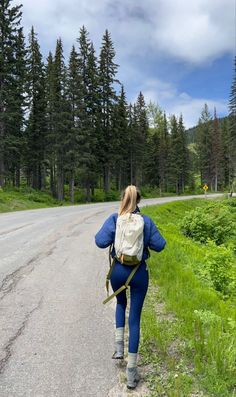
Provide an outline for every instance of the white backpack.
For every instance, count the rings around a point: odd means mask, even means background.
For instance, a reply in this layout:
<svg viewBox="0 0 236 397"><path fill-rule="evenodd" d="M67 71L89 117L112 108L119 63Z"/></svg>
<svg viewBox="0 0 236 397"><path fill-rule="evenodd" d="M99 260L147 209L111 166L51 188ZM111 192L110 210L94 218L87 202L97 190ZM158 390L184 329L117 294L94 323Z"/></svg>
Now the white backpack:
<svg viewBox="0 0 236 397"><path fill-rule="evenodd" d="M123 264L132 265L136 265L140 263L142 258L144 245L143 243L143 239L144 221L142 215L138 213L134 214L130 213L118 216L116 226L115 240L114 245L117 259Z"/></svg>

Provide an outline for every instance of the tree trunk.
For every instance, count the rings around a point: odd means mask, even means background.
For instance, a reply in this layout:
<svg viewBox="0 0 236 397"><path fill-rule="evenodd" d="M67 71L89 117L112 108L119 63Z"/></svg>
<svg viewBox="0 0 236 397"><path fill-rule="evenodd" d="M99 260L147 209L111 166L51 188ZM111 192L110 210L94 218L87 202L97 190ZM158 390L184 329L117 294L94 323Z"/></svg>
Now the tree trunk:
<svg viewBox="0 0 236 397"><path fill-rule="evenodd" d="M39 162L38 167L38 174L37 183L38 187L37 188L38 190L42 190L42 166Z"/></svg>
<svg viewBox="0 0 236 397"><path fill-rule="evenodd" d="M130 183L132 186L133 182L133 157L132 152L131 150L130 159Z"/></svg>
<svg viewBox="0 0 236 397"><path fill-rule="evenodd" d="M73 203L74 203L74 174L75 173L71 172L71 175L69 183L70 198L70 202Z"/></svg>
<svg viewBox="0 0 236 397"><path fill-rule="evenodd" d="M16 174L15 176L16 171L15 166L12 172L12 184L14 188L16 185Z"/></svg>
<svg viewBox="0 0 236 397"><path fill-rule="evenodd" d="M185 181L183 176L182 175L181 182L181 193L184 193L185 187Z"/></svg>
<svg viewBox="0 0 236 397"><path fill-rule="evenodd" d="M215 192L217 192L218 188L218 177L217 172L216 170L215 179Z"/></svg>
<svg viewBox="0 0 236 397"><path fill-rule="evenodd" d="M88 179L86 182L86 202L91 202L91 189L90 182Z"/></svg>
<svg viewBox="0 0 236 397"><path fill-rule="evenodd" d="M133 165L133 176L132 180L133 179L131 184L134 184L136 187L138 184L138 171L139 171L137 166L135 163L135 168Z"/></svg>
<svg viewBox="0 0 236 397"><path fill-rule="evenodd" d="M122 169L120 164L119 163L116 173L116 190L119 191L121 190L122 174Z"/></svg>
<svg viewBox="0 0 236 397"><path fill-rule="evenodd" d="M20 186L20 162L18 162L18 164L17 164L15 173L16 187L19 188Z"/></svg>
<svg viewBox="0 0 236 397"><path fill-rule="evenodd" d="M28 187L31 186L31 173L29 169L27 169L27 178L26 176L27 180L27 185Z"/></svg>
<svg viewBox="0 0 236 397"><path fill-rule="evenodd" d="M54 198L58 195L56 193L55 178L56 173L55 170L55 164L52 158L50 161L50 189L51 193Z"/></svg>
<svg viewBox="0 0 236 397"><path fill-rule="evenodd" d="M4 148L0 149L0 188L2 188L4 186L5 182L4 178L5 174L4 157L3 149ZM0 138L2 138L3 134L2 130L3 126L2 128L3 123L1 123L0 126Z"/></svg>
<svg viewBox="0 0 236 397"><path fill-rule="evenodd" d="M57 179L58 185L57 189L58 189L57 195L57 199L60 201L63 201L64 197L64 177L62 172L61 172Z"/></svg>
<svg viewBox="0 0 236 397"><path fill-rule="evenodd" d="M64 172L63 167L61 163L59 163L57 169L57 197L59 201L62 201L64 198Z"/></svg>
<svg viewBox="0 0 236 397"><path fill-rule="evenodd" d="M119 169L118 182L118 191L121 191L122 181L122 170L120 165Z"/></svg>
<svg viewBox="0 0 236 397"><path fill-rule="evenodd" d="M54 196L55 195L55 191L54 176L53 167L54 166L50 165L50 190L52 195Z"/></svg>
<svg viewBox="0 0 236 397"><path fill-rule="evenodd" d="M41 190L45 190L46 186L46 169L44 164L42 164L41 169L41 179L40 183L41 185Z"/></svg>
<svg viewBox="0 0 236 397"><path fill-rule="evenodd" d="M40 189L39 182L40 177L39 176L39 168L38 164L36 164L33 166L32 183L32 187L37 190L37 189L39 190Z"/></svg>
<svg viewBox="0 0 236 397"><path fill-rule="evenodd" d="M110 168L108 163L106 166L105 164L104 171L104 192L107 193L109 192L110 188Z"/></svg>
<svg viewBox="0 0 236 397"><path fill-rule="evenodd" d="M176 194L179 195L179 183L177 180L176 185Z"/></svg>

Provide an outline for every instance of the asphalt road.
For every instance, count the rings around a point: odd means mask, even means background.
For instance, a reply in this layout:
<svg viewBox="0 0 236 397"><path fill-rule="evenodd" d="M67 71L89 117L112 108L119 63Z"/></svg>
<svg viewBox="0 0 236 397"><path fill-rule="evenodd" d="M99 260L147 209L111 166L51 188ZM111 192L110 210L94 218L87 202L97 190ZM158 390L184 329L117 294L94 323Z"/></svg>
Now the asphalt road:
<svg viewBox="0 0 236 397"><path fill-rule="evenodd" d="M94 235L108 215L118 210L118 203L101 203L96 204L23 211L19 212L0 214L0 397L106 397L117 383L117 368L111 358L113 352L114 312L113 305L103 306L102 301L105 296L104 283L108 265L107 258L107 250L99 250L94 243ZM184 197L143 200L142 205L158 204L164 202L192 198Z"/></svg>

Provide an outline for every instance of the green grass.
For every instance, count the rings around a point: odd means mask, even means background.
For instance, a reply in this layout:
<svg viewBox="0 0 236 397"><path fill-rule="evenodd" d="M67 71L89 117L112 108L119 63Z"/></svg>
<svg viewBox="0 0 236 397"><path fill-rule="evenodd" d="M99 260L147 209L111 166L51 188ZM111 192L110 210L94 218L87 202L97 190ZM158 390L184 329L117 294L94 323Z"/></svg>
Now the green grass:
<svg viewBox="0 0 236 397"><path fill-rule="evenodd" d="M48 192L38 191L33 189L29 187L13 188L7 187L3 189L0 189L0 212L9 212L13 211L33 209L71 205L69 194L68 186L65 186L65 198L62 202L52 197L52 195ZM111 191L109 194L105 194L101 189L95 189L95 193L93 199L92 197L92 202L98 202L119 200L120 196L119 192L115 191ZM84 189L75 189L75 204L81 204L86 203L86 198Z"/></svg>
<svg viewBox="0 0 236 397"><path fill-rule="evenodd" d="M49 192L44 192L35 190L30 187L24 186L20 188L6 187L4 189L0 189L0 212L6 212L22 210L42 208L70 205L69 189L68 185L65 185L65 200L61 201L56 200ZM101 189L95 188L94 195L92 198L92 202L120 201L120 192L113 189L107 194ZM141 189L142 198L151 198L171 196L175 196L175 194L167 193L160 193L159 189L146 188ZM86 202L86 195L84 189L75 188L75 204L81 204Z"/></svg>
<svg viewBox="0 0 236 397"><path fill-rule="evenodd" d="M61 203L53 198L50 194L43 192L39 192L33 189L29 188L13 189L8 188L0 190L0 212L6 212L22 210L42 208L58 206L65 205L65 203Z"/></svg>
<svg viewBox="0 0 236 397"><path fill-rule="evenodd" d="M195 199L190 201L178 202L145 208L143 212L151 217L156 223L167 242L165 250L159 254L153 254L149 262L150 280L151 287L147 297L142 318L142 336L141 351L144 364L152 364L147 376L151 392L150 396L187 397L195 391L202 391L204 396L236 397L236 302L234 297L226 299L209 285L197 276L196 270L204 266L204 259L209 247L195 242L181 233L179 224L185 213L197 207L206 205L206 201Z"/></svg>

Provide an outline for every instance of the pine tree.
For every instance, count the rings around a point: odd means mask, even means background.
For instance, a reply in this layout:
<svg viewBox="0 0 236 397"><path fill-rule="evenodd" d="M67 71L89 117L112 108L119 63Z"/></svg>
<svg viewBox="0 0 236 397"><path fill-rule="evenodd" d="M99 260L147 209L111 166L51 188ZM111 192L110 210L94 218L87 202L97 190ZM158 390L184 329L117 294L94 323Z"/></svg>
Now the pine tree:
<svg viewBox="0 0 236 397"><path fill-rule="evenodd" d="M199 165L201 180L202 185L206 183L210 186L211 182L211 140L212 132L211 134L212 126L212 119L207 105L206 103L201 113L201 117L199 120L197 132L197 148L199 159Z"/></svg>
<svg viewBox="0 0 236 397"><path fill-rule="evenodd" d="M152 187L160 187L160 161L159 156L160 144L159 125L154 125L156 126L149 131L144 150L144 173L145 177L144 182Z"/></svg>
<svg viewBox="0 0 236 397"><path fill-rule="evenodd" d="M26 156L28 184L31 184L34 189L41 189L44 187L45 171L44 169L45 153L46 119L45 118L46 110L45 87L45 73L38 41L33 26L29 38L29 42L27 62L27 96L29 117L27 123L26 135L27 143L27 147Z"/></svg>
<svg viewBox="0 0 236 397"><path fill-rule="evenodd" d="M70 108L67 96L66 85L66 80L67 80L65 63L64 62L63 47L61 39L57 40L55 55L54 57L53 70L54 93L53 106L53 133L55 145L56 163L57 192L57 200L63 200L64 198L65 167L66 145L67 134L68 134L71 127L71 115Z"/></svg>
<svg viewBox="0 0 236 397"><path fill-rule="evenodd" d="M230 133L230 182L231 186L235 183L236 173L236 57L235 55L234 64L234 74L231 89L229 100L229 117L230 121L229 125Z"/></svg>
<svg viewBox="0 0 236 397"><path fill-rule="evenodd" d="M129 181L130 184L133 184L134 180L134 155L135 151L134 149L135 139L136 121L136 117L135 119L136 114L135 103L134 105L130 104L128 108L128 168L130 176Z"/></svg>
<svg viewBox="0 0 236 397"><path fill-rule="evenodd" d="M224 118L221 122L220 129L221 139L220 137L221 143L222 156L223 176L224 186L225 188L229 188L231 177L230 155L231 151L230 142L230 135L229 120L228 118Z"/></svg>
<svg viewBox="0 0 236 397"><path fill-rule="evenodd" d="M178 121L175 116L171 116L171 124L170 147L170 180L173 187L175 187L176 195L184 192L185 187L188 180L188 155L187 142L185 128L184 129L182 114Z"/></svg>
<svg viewBox="0 0 236 397"><path fill-rule="evenodd" d="M140 92L137 99L135 109L136 113L135 117L136 129L136 139L134 143L134 148L135 178L134 180L136 185L142 184L143 180L143 172L144 160L145 146L147 141L148 133L148 127L149 129L147 111L143 94Z"/></svg>
<svg viewBox="0 0 236 397"><path fill-rule="evenodd" d="M112 146L113 158L115 166L116 184L116 189L120 191L128 182L126 171L128 167L129 152L128 148L129 144L128 117L128 106L126 101L126 97L123 85L118 99L118 103L114 107L112 119L112 129L114 137L112 142Z"/></svg>
<svg viewBox="0 0 236 397"><path fill-rule="evenodd" d="M68 74L68 97L71 109L71 124L70 134L67 134L66 146L67 146L66 154L66 158L67 170L69 173L70 200L73 204L74 200L74 194L75 174L78 167L78 153L79 149L78 138L78 103L80 96L80 85L79 66L79 62L78 53L73 45L71 52L69 61Z"/></svg>
<svg viewBox="0 0 236 397"><path fill-rule="evenodd" d="M16 78L16 68L15 70L17 47L17 38L19 34L22 14L21 9L22 5L15 6L11 6L12 0L1 0L0 3L0 188L4 186L6 173L6 163L8 148L6 144L6 135L12 125L11 108L12 103L15 102L15 93L14 93Z"/></svg>
<svg viewBox="0 0 236 397"><path fill-rule="evenodd" d="M24 115L25 101L24 94L25 82L26 52L22 27L18 31L16 38L16 43L14 66L14 77L12 80L12 94L11 99L8 103L8 110L10 117L6 133L7 153L6 159L7 169L10 171L13 185L19 187L20 185L20 170L22 166L22 159L23 149L25 145L24 132Z"/></svg>
<svg viewBox="0 0 236 397"><path fill-rule="evenodd" d="M180 144L179 153L179 160L178 158L179 164L179 180L180 192L183 193L189 178L189 154L187 146L187 140L185 126L184 128L182 113L179 118L178 125L178 132Z"/></svg>
<svg viewBox="0 0 236 397"><path fill-rule="evenodd" d="M78 106L79 111L78 115L79 119L79 159L80 175L82 184L85 188L86 192L86 201L91 201L91 194L96 181L97 170L96 159L96 150L97 140L96 136L97 128L98 100L98 80L97 61L94 48L88 36L87 30L83 27L80 31L80 36L78 40L79 44L79 65L80 87L80 92Z"/></svg>
<svg viewBox="0 0 236 397"><path fill-rule="evenodd" d="M175 190L176 194L180 194L180 162L179 151L181 144L180 137L178 131L178 123L175 115L172 115L170 121L170 127L171 131L170 138L170 181L172 186Z"/></svg>
<svg viewBox="0 0 236 397"><path fill-rule="evenodd" d="M145 178L144 180L145 184L151 185L153 187L159 187L160 183L160 164L159 160L160 144L160 132L163 119L163 114L160 108L154 102L150 102L147 107L147 113L149 126L151 127L148 132L145 148L144 146L144 167L143 167L145 174Z"/></svg>
<svg viewBox="0 0 236 397"><path fill-rule="evenodd" d="M154 103L150 102L148 108L149 123L152 127L151 131L149 134L148 143L146 146L146 151L145 168L149 170L148 173L147 183L152 181L152 185L160 188L160 192L167 191L168 187L169 154L169 138L167 121L165 113Z"/></svg>
<svg viewBox="0 0 236 397"><path fill-rule="evenodd" d="M113 164L113 155L111 150L113 138L112 123L112 116L114 107L117 102L117 96L114 87L114 83L119 83L116 76L118 65L114 62L115 54L114 46L111 39L110 33L106 30L102 40L102 44L99 61L99 83L101 107L101 126L100 143L101 147L100 154L100 160L103 167L104 179L104 190L107 194L110 188L111 169Z"/></svg>
<svg viewBox="0 0 236 397"><path fill-rule="evenodd" d="M49 53L45 70L46 80L45 87L46 109L46 126L47 124L46 133L46 147L45 156L47 160L48 164L50 179L50 190L53 197L56 197L56 148L55 144L54 123L54 107L55 109L54 103L55 99L54 64L53 57L51 51Z"/></svg>
<svg viewBox="0 0 236 397"><path fill-rule="evenodd" d="M99 171L99 162L98 149L99 141L98 139L100 127L100 120L101 111L99 91L99 78L98 63L94 47L91 41L90 45L88 57L88 92L87 109L89 124L89 144L90 162L88 165L90 171L87 175L87 180L86 184L87 188L87 200L90 199L89 193L88 189L91 188L91 193L93 197L94 194L94 188L96 184L98 177Z"/></svg>
<svg viewBox="0 0 236 397"><path fill-rule="evenodd" d="M166 115L164 112L162 123L161 121L159 136L159 138L160 142L158 155L159 159L159 165L160 191L168 191L169 181L169 172L170 166L169 161L170 143L170 139L168 131L168 127Z"/></svg>
<svg viewBox="0 0 236 397"><path fill-rule="evenodd" d="M211 183L211 188L215 190L217 192L219 184L222 183L223 171L223 159L222 146L218 117L217 119L216 109L214 109L214 116L211 140L211 178L212 176Z"/></svg>

